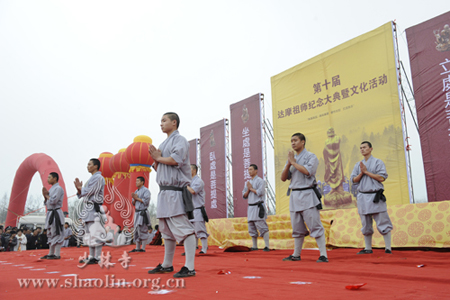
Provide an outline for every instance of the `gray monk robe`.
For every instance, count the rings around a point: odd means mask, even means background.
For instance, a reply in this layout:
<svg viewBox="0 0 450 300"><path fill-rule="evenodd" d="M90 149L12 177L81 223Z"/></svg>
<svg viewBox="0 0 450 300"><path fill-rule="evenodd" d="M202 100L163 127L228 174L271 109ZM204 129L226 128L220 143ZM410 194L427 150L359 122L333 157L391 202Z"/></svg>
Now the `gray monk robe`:
<svg viewBox="0 0 450 300"><path fill-rule="evenodd" d="M157 266L154 270L148 272L152 274L155 272L159 273L167 268L173 270L173 262L176 246L176 242L184 242L184 246L186 257L185 265L179 272L174 275L180 276L181 271L186 272L186 267L190 277L196 273L194 267L196 240L194 227L189 220L186 210L187 208L191 213L193 209L190 199L186 199L187 206L183 199L183 192L190 192L186 188L191 182L191 172L189 156L189 144L185 138L179 134L179 130L174 130L159 147L162 157L166 158L171 157L178 165L169 165L162 163L157 164L157 175L156 180L160 188L157 201L157 217L159 220L159 229L164 240L164 247L165 251L163 263Z"/></svg>
<svg viewBox="0 0 450 300"><path fill-rule="evenodd" d="M294 156L296 163L304 167L310 174L306 175L297 170L294 166L290 166L288 178L291 180L289 187L290 195L290 199L289 206L293 231L293 238L307 236L308 230L305 225L305 222L310 231L310 235L315 238L321 237L324 233L324 229L320 219L320 213L316 207L320 202L312 188L316 183L315 175L318 167L319 162L316 155L304 149L302 152Z"/></svg>
<svg viewBox="0 0 450 300"><path fill-rule="evenodd" d="M64 226L65 220L64 215L61 208L63 203L64 191L59 183L55 183L49 190L49 198L46 203L47 210L45 228L47 231L48 242L47 242L50 246L58 244L62 244L64 241Z"/></svg>
<svg viewBox="0 0 450 300"><path fill-rule="evenodd" d="M105 245L104 244L106 237L106 231L100 221L104 216L102 206L104 198L104 191L105 181L100 171L93 174L81 191L81 194L78 194L78 198L84 198L84 207L80 215L81 218L85 224L85 229L84 244L92 247ZM90 228L94 223L96 217L99 218L95 231L91 232ZM103 228L98 228L99 225Z"/></svg>
<svg viewBox="0 0 450 300"><path fill-rule="evenodd" d="M353 183L358 189L357 199L358 213L360 214L362 225L363 225L361 230L364 235L372 235L373 233L372 218L375 219L380 234L384 235L390 232L393 228L392 224L388 215L386 202L381 200L376 203L374 201L377 191L384 190L384 184L366 175L363 175L358 183ZM366 167L368 172L381 176L386 180L388 176L385 165L381 160L371 156L368 160L363 159L362 162ZM351 175L351 181L361 173L360 166L360 162L357 162Z"/></svg>
<svg viewBox="0 0 450 300"><path fill-rule="evenodd" d="M160 163L157 168L157 175L156 180L159 186L169 186L179 188L183 188L191 183L191 175L189 155L189 145L186 139L179 134L178 130L175 130L159 147L162 157L171 157L179 164L174 166ZM194 227L187 217L181 191L171 190L160 190L157 201L157 217L160 221L159 228L163 238L174 240L181 242L188 236L194 233ZM171 220L175 226L170 228L166 223L167 219Z"/></svg>
<svg viewBox="0 0 450 300"><path fill-rule="evenodd" d="M249 235L253 237L257 237L259 232L259 236L263 236L269 229L266 221L267 217L266 205L265 200L265 182L261 177L255 176L250 182L257 193L250 192L248 195L248 208L247 215ZM248 190L247 184L245 184L242 194L243 194L243 197ZM259 216L262 208L264 212L262 217Z"/></svg>
<svg viewBox="0 0 450 300"><path fill-rule="evenodd" d="M201 239L208 238L209 234L208 235L204 219L201 208L205 206L205 198L204 183L202 179L196 174L192 179L190 187L196 192L192 196L192 198L195 210L194 211L194 219L190 220L194 225L196 237Z"/></svg>
<svg viewBox="0 0 450 300"><path fill-rule="evenodd" d="M67 239L65 238L69 237L73 235L72 229L70 227L66 228L68 229L64 228L64 241L62 247L69 247L69 239L71 238Z"/></svg>
<svg viewBox="0 0 450 300"><path fill-rule="evenodd" d="M139 201L135 201L135 205L134 224L135 228L134 239L135 242L142 242L146 243L149 236L148 230L148 226L151 226L150 219L150 215L147 209L149 205L151 197L150 191L144 186L134 192L138 195L136 196L143 201L143 203Z"/></svg>

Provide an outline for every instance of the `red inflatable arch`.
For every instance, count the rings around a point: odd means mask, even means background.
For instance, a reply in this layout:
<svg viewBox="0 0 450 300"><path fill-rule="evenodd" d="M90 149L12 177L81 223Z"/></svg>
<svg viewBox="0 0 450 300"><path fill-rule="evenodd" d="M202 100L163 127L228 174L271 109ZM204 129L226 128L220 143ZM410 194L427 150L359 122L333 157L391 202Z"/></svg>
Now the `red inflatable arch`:
<svg viewBox="0 0 450 300"><path fill-rule="evenodd" d="M59 183L65 192L66 191L63 177L59 168L55 161L49 156L43 153L36 153L26 158L19 167L16 173L14 180L6 219L5 226L16 226L17 219L17 215L23 215L30 183L35 173L39 172L43 185L49 190L51 186L47 183L48 173L55 172L59 174ZM65 193L63 201L63 206L62 208L63 212L68 210L67 197L67 193ZM42 196L42 206L44 199Z"/></svg>

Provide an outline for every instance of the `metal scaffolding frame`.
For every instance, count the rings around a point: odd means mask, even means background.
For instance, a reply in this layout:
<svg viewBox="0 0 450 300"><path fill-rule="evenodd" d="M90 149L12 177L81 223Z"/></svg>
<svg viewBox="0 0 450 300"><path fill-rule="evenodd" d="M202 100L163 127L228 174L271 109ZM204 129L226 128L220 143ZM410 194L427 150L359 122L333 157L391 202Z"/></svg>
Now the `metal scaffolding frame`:
<svg viewBox="0 0 450 300"><path fill-rule="evenodd" d="M197 173L200 178L201 178L201 155L200 151L201 149L200 144L200 140L199 138L195 140L197 141L196 145L197 149L196 155L197 153L197 161L198 173Z"/></svg>
<svg viewBox="0 0 450 300"><path fill-rule="evenodd" d="M411 160L408 130L409 130L406 119L406 110L405 103L406 103L413 121L418 134L417 117L411 108L410 101L415 101L414 96L414 92L411 85L408 77L404 68L403 63L400 59L399 48L398 46L397 27L394 21L392 27L393 29L393 36L395 56L396 69L398 84L399 82L398 90L400 101L400 105L402 121L403 124L402 128L404 136L404 144L406 152L406 157L407 171L410 199L411 203L415 203L414 191ZM402 79L402 78L406 78L407 87ZM412 96L409 100L406 91Z"/></svg>
<svg viewBox="0 0 450 300"><path fill-rule="evenodd" d="M276 212L276 201L275 192L269 181L268 177L267 152L267 140L271 145L273 149L274 147L273 127L268 119L266 119L265 114L264 98L264 94L260 93L260 97L261 125L262 131L263 157L264 173L264 177L266 184L266 195L268 210L268 215L274 215Z"/></svg>
<svg viewBox="0 0 450 300"><path fill-rule="evenodd" d="M225 164L226 168L226 186L227 208L227 217L229 218L233 218L234 216L234 209L233 192L231 180L232 157L232 155L230 149L230 137L229 120L225 118L225 132L226 156L226 160Z"/></svg>

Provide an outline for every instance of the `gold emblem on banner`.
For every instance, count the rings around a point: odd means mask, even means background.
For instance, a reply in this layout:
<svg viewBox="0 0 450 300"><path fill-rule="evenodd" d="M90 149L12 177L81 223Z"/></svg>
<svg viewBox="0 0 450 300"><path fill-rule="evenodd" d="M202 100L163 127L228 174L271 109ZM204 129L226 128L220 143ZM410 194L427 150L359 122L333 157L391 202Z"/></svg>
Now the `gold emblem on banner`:
<svg viewBox="0 0 450 300"><path fill-rule="evenodd" d="M432 31L435 36L436 38L436 50L441 51L439 52L449 51L450 49L450 28L448 24L446 24L441 32L440 29Z"/></svg>
<svg viewBox="0 0 450 300"><path fill-rule="evenodd" d="M244 104L241 117L242 120L245 124L249 119L249 114L248 109L245 104Z"/></svg>
<svg viewBox="0 0 450 300"><path fill-rule="evenodd" d="M210 136L210 147L214 147L215 145L214 131L212 130L211 129Z"/></svg>

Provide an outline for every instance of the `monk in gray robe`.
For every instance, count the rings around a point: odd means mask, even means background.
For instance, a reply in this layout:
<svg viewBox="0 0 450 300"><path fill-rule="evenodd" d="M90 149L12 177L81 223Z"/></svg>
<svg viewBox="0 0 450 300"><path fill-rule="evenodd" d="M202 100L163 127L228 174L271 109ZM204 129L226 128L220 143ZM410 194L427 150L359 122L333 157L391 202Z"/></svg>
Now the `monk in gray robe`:
<svg viewBox="0 0 450 300"><path fill-rule="evenodd" d="M49 246L49 254L40 258L42 259L60 259L60 251L64 241L64 230L63 228L65 219L61 208L63 204L64 192L63 188L59 184L59 173L53 172L49 174L47 181L52 186L48 192L44 186L43 188L44 204L47 209L46 220L44 229L47 229L47 243Z"/></svg>
<svg viewBox="0 0 450 300"><path fill-rule="evenodd" d="M308 227L310 232L311 237L315 238L320 252L318 263L323 262L328 262L326 247L325 231L320 218L320 213L318 209L321 203L315 191L316 181L315 175L318 167L319 162L316 155L307 151L305 148L306 139L304 135L300 133L294 133L291 138L291 145L294 151L289 151L288 156L288 160L282 172L281 177L281 181L292 180L289 186L288 195L290 198L289 206L294 242L294 253L282 260L287 261L297 261L301 260L301 252L304 240L304 237L308 235Z"/></svg>
<svg viewBox="0 0 450 300"><path fill-rule="evenodd" d="M63 247L69 247L69 243L70 239L71 238L73 233L68 222L65 222L64 227L64 240L62 248Z"/></svg>
<svg viewBox="0 0 450 300"><path fill-rule="evenodd" d="M392 254L391 245L391 231L393 228L392 223L387 212L386 197L383 195L384 187L382 183L386 180L388 176L385 165L380 159L374 158L371 154L373 149L371 142L365 141L360 144L360 151L364 158L361 162L356 163L351 175L351 181L358 187L357 200L358 212L361 218L362 228L361 230L365 240L365 248L356 254L369 254L373 253L372 247L373 223L374 219L379 233L383 236L385 243L385 253Z"/></svg>
<svg viewBox="0 0 450 300"><path fill-rule="evenodd" d="M151 194L149 190L144 186L145 182L145 177L137 177L136 181L136 185L137 189L132 195L132 203L135 207L134 222L135 231L134 229L134 240L136 244L136 248L129 252L145 252L145 248L149 237L148 228L151 225L150 220L150 215L148 209L150 202Z"/></svg>
<svg viewBox="0 0 450 300"><path fill-rule="evenodd" d="M84 206L80 216L84 224L84 236L83 241L84 245L89 246L89 257L85 260L81 260L80 263L91 264L97 264L101 258L102 247L105 243L106 236L106 232L101 221L104 219L102 206L104 198L104 191L105 181L99 170L100 166L100 161L93 157L89 162L87 168L92 175L84 188L82 183L77 177L74 183L77 190L77 195L79 199L83 198ZM94 226L95 230L91 230L91 226L95 223L99 225Z"/></svg>
<svg viewBox="0 0 450 300"><path fill-rule="evenodd" d="M269 229L266 221L267 217L265 198L265 181L261 178L257 176L258 168L256 164L251 164L248 169L249 174L252 179L245 184L242 194L244 199L248 199L248 213L247 211L248 228L249 234L252 238L253 245L251 250L258 250L257 241L259 231L259 237L263 237L265 244L263 251L270 251L269 246Z"/></svg>
<svg viewBox="0 0 450 300"><path fill-rule="evenodd" d="M186 256L185 264L178 273L174 274L175 278L195 276L194 262L196 245L195 231L193 226L188 217L187 212L193 213L192 199L187 197L183 198L183 194L187 191L187 187L191 182L191 176L189 156L189 145L186 139L178 133L178 129L180 120L177 114L171 112L163 115L161 122L161 128L163 132L167 134L167 139L156 149L155 145L150 145L149 151L155 162L153 167L157 172L157 176L156 180L160 188L157 201L157 217L159 220L159 228L164 240L165 251L164 262L148 272L150 274L164 273L173 272L173 259L175 251L176 242L184 244Z"/></svg>
<svg viewBox="0 0 450 300"><path fill-rule="evenodd" d="M196 243L198 246L198 239L201 239L202 248L199 254L207 254L208 245L207 240L209 235L206 228L204 215L207 215L204 207L205 203L205 198L204 183L202 179L197 175L198 168L195 164L191 164L191 172L192 180L190 186L187 187L193 196L192 197L193 202L195 210L194 211L194 219L190 220L194 226L196 238Z"/></svg>

